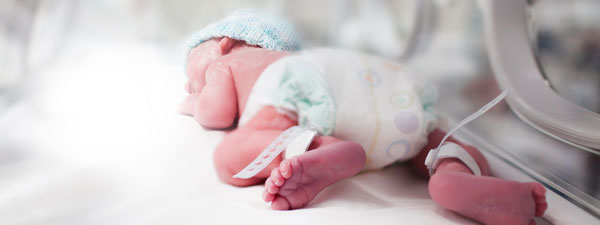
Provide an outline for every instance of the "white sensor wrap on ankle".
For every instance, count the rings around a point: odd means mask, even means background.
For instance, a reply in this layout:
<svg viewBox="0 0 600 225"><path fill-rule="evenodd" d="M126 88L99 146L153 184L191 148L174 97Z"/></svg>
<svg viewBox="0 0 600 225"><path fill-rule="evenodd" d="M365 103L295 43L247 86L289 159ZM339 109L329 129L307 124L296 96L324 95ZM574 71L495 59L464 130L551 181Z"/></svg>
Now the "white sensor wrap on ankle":
<svg viewBox="0 0 600 225"><path fill-rule="evenodd" d="M477 164L468 152L461 147L453 143L447 143L445 142L448 137L455 132L461 127L488 111L491 108L506 97L508 93L508 89L505 89L502 93L481 108L477 111L466 118L451 128L445 135L436 149L433 149L429 152L425 161L425 165L428 167L430 176L432 175L442 159L447 158L455 158L460 160L476 175L481 175L480 169Z"/></svg>
<svg viewBox="0 0 600 225"><path fill-rule="evenodd" d="M475 175L480 176L481 172L479 167L476 162L468 152L458 145L454 143L450 142L446 142L438 149L431 150L427 156L425 164L429 169L430 176L433 175L434 170L438 167L439 163L444 159L449 158L455 158L459 160L467 166Z"/></svg>

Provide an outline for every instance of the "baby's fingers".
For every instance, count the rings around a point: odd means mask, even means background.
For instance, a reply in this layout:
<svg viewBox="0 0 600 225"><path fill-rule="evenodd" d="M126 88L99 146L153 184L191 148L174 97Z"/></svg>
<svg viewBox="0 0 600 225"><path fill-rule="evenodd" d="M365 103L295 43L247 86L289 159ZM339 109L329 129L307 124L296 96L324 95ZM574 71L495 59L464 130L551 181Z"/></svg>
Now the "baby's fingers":
<svg viewBox="0 0 600 225"><path fill-rule="evenodd" d="M206 71L206 84L198 96L198 100L194 104L192 113L194 117L199 123L208 128L215 129L222 129L232 126L238 113L237 106L237 96L232 74L228 66L220 63L215 63L210 65Z"/></svg>
<svg viewBox="0 0 600 225"><path fill-rule="evenodd" d="M192 92L191 86L191 82L189 81L187 81L184 86L184 90L189 94L193 93Z"/></svg>
<svg viewBox="0 0 600 225"><path fill-rule="evenodd" d="M199 94L198 93L194 93L185 97L183 101L179 104L178 108L178 112L184 115L191 116L193 116L193 108L194 104L197 100L199 96Z"/></svg>
<svg viewBox="0 0 600 225"><path fill-rule="evenodd" d="M191 50L188 56L188 61L186 65L186 73L190 83L188 87L186 84L186 90L189 93L196 93L201 92L204 87L206 83L205 75L208 65L216 59L222 55L218 42L215 40L210 40L203 43L195 48Z"/></svg>

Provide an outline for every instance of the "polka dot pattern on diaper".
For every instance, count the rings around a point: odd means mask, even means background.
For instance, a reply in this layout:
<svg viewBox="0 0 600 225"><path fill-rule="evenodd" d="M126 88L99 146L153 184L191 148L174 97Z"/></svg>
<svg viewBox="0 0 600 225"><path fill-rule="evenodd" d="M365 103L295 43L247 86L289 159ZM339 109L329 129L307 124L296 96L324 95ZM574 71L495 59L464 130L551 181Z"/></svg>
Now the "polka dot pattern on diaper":
<svg viewBox="0 0 600 225"><path fill-rule="evenodd" d="M387 147L386 152L387 156L392 159L396 160L397 159L404 158L406 154L411 151L410 150L411 146L409 142L405 140L399 140L392 143Z"/></svg>
<svg viewBox="0 0 600 225"><path fill-rule="evenodd" d="M420 121L418 116L412 111L405 111L397 114L394 119L396 126L399 130L406 134L411 134L415 132L416 132L420 125Z"/></svg>
<svg viewBox="0 0 600 225"><path fill-rule="evenodd" d="M364 69L366 70L361 70L358 75L359 75L359 79L360 78L368 83L369 85L374 86L378 85L381 81L381 78L373 71L369 69Z"/></svg>
<svg viewBox="0 0 600 225"><path fill-rule="evenodd" d="M391 104L397 108L401 109L405 109L412 106L414 103L415 98L413 94L409 92L397 92L391 95L390 96L390 100Z"/></svg>
<svg viewBox="0 0 600 225"><path fill-rule="evenodd" d="M386 68L395 72L401 71L402 70L402 66L399 64L395 62L387 60L383 60L381 63L382 66Z"/></svg>

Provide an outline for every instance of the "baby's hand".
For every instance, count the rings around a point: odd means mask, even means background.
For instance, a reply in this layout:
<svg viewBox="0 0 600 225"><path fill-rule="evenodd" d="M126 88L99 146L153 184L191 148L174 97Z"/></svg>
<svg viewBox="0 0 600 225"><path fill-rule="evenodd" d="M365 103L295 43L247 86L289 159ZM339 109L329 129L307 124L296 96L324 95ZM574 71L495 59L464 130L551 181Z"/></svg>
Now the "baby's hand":
<svg viewBox="0 0 600 225"><path fill-rule="evenodd" d="M213 39L205 42L192 49L188 57L188 62L186 68L186 72L188 79L184 87L185 91L189 94L179 106L180 113L194 117L200 124L207 128L216 129L221 129L231 127L238 113L236 92L231 71L227 65L217 60L222 56L228 52L231 47L235 44L235 40L227 38Z"/></svg>

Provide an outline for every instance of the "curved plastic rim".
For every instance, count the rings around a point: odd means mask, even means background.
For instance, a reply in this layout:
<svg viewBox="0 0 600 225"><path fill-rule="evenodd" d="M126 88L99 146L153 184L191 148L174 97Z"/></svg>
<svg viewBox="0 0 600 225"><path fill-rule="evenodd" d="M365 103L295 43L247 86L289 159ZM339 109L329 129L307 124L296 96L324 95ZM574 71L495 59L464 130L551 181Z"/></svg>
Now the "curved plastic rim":
<svg viewBox="0 0 600 225"><path fill-rule="evenodd" d="M495 77L503 88L511 88L512 92L508 96L507 100L513 111L522 119L548 135L577 147L596 154L600 154L600 115L575 104L561 97L547 85L540 70L537 66L528 33L527 6L527 1L501 1L487 0L480 3L484 13L485 30L489 57L493 68Z"/></svg>

